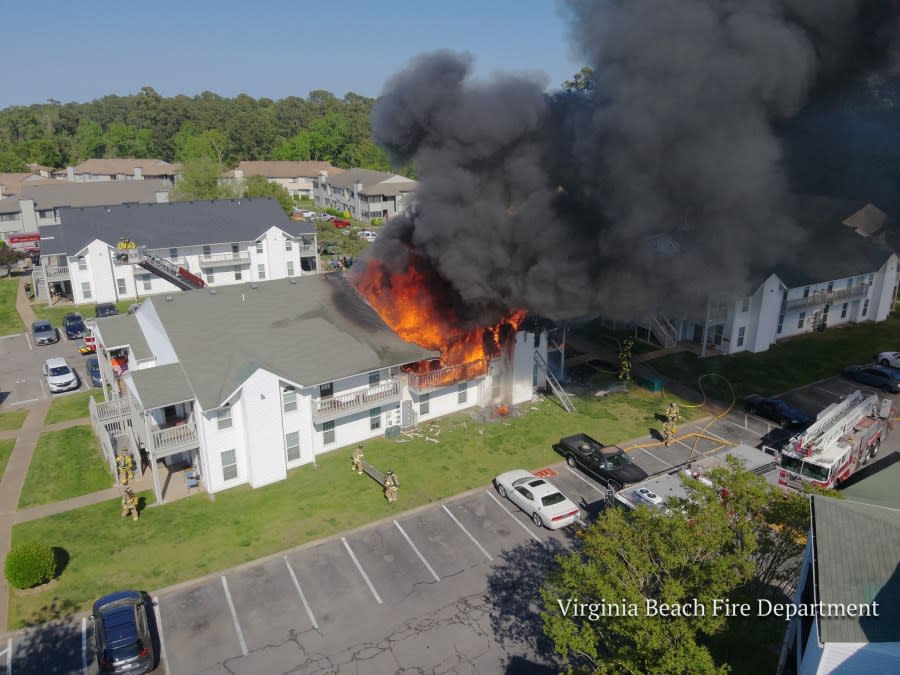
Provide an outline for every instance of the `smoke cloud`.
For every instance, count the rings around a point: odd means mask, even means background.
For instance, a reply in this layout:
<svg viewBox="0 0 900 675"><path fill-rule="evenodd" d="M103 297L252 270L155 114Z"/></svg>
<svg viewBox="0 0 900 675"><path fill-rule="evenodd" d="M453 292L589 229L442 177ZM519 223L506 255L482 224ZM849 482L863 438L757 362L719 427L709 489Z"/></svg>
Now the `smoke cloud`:
<svg viewBox="0 0 900 675"><path fill-rule="evenodd" d="M564 5L575 50L593 70L591 90L545 95L543 83L526 77L498 76L486 82L471 79L471 57L444 51L422 56L388 82L371 120L376 137L397 163L415 161L420 181L413 209L389 222L370 254L397 271L407 265L410 246L427 259L452 286L466 321L492 324L511 307L562 320L597 313L613 318L636 319L658 310L675 319L701 311L711 293L749 294L780 259L797 257L808 235L787 214L787 185L780 145L770 125L795 114L815 93L839 86L889 55L897 24L895 0L685 0L667 4L654 0L568 0Z"/></svg>

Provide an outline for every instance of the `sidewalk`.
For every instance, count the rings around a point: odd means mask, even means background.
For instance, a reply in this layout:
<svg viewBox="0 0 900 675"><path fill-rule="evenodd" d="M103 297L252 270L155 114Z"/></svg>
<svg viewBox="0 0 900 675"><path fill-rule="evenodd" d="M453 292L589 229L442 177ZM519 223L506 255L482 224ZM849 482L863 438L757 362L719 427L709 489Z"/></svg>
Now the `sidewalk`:
<svg viewBox="0 0 900 675"><path fill-rule="evenodd" d="M16 303L16 309L26 326L26 331L30 330L32 323L38 319L31 307L25 289L25 285L30 282L31 276L21 276L18 288Z"/></svg>

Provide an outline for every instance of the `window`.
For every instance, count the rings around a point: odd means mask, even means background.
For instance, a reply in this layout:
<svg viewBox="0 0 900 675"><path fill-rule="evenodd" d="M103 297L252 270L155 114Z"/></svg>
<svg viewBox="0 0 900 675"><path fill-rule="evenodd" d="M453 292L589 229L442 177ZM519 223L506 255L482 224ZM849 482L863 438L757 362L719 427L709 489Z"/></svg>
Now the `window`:
<svg viewBox="0 0 900 675"><path fill-rule="evenodd" d="M467 391L468 387L466 382L462 382L458 384L458 404L464 404L467 400Z"/></svg>
<svg viewBox="0 0 900 675"><path fill-rule="evenodd" d="M169 251L169 255L170 259L174 259L173 260L178 258L178 249L176 248L170 248Z"/></svg>
<svg viewBox="0 0 900 675"><path fill-rule="evenodd" d="M829 282L827 287L827 291L830 292L833 290L834 282L832 281L830 282Z"/></svg>
<svg viewBox="0 0 900 675"><path fill-rule="evenodd" d="M207 278L207 282L210 284L214 283L215 279L214 270L214 268L211 268L204 270L204 272Z"/></svg>
<svg viewBox="0 0 900 675"><path fill-rule="evenodd" d="M745 297L744 299L743 297L741 312L745 312L749 311L750 305L750 299L749 297Z"/></svg>
<svg viewBox="0 0 900 675"><path fill-rule="evenodd" d="M120 295L124 295L127 291L126 279L122 278L117 278L117 290Z"/></svg>
<svg viewBox="0 0 900 675"><path fill-rule="evenodd" d="M421 415L425 415L429 414L430 410L430 393L425 393L420 395L419 414Z"/></svg>
<svg viewBox="0 0 900 675"><path fill-rule="evenodd" d="M92 293L91 286L89 282L82 282L82 294L85 300L88 300L92 298Z"/></svg>
<svg viewBox="0 0 900 675"><path fill-rule="evenodd" d="M202 248L202 256L207 257L211 256L211 246L209 245L204 245Z"/></svg>
<svg viewBox="0 0 900 675"><path fill-rule="evenodd" d="M78 257L78 270L81 271L86 271L87 269L87 262L86 258L82 257Z"/></svg>
<svg viewBox="0 0 900 675"><path fill-rule="evenodd" d="M242 271L240 267L236 266L234 268L234 278L236 281L242 279Z"/></svg>
<svg viewBox="0 0 900 675"><path fill-rule="evenodd" d="M804 325L806 314L805 312L800 312L797 327L798 329L802 329Z"/></svg>
<svg viewBox="0 0 900 675"><path fill-rule="evenodd" d="M283 390L283 410L285 413L296 410L297 408L296 390L292 388Z"/></svg>
<svg viewBox="0 0 900 675"><path fill-rule="evenodd" d="M151 275L144 275L142 278L142 286L144 291L148 291L152 290L152 279Z"/></svg>
<svg viewBox="0 0 900 675"><path fill-rule="evenodd" d="M830 310L830 304L826 304L823 311L822 320L822 325L823 327L827 326L828 315Z"/></svg>
<svg viewBox="0 0 900 675"><path fill-rule="evenodd" d="M807 298L808 297L810 292L810 288L808 287L807 286L804 290L803 294L803 298Z"/></svg>
<svg viewBox="0 0 900 675"><path fill-rule="evenodd" d="M258 254L262 254L263 252L263 243L261 242L256 242L256 253Z"/></svg>
<svg viewBox="0 0 900 675"><path fill-rule="evenodd" d="M381 428L381 407L377 407L370 410L370 430L373 431L377 430Z"/></svg>
<svg viewBox="0 0 900 675"><path fill-rule="evenodd" d="M335 425L334 421L323 422L322 428L323 434L323 444L327 445L335 442Z"/></svg>
<svg viewBox="0 0 900 675"><path fill-rule="evenodd" d="M867 278L867 281L868 285L872 285L874 281L874 274L869 274Z"/></svg>
<svg viewBox="0 0 900 675"><path fill-rule="evenodd" d="M332 398L333 394L333 383L326 383L319 386L320 392L320 399L328 399Z"/></svg>
<svg viewBox="0 0 900 675"><path fill-rule="evenodd" d="M294 261L287 261L287 275L290 277L295 275L295 270Z"/></svg>
<svg viewBox="0 0 900 675"><path fill-rule="evenodd" d="M369 374L369 387L377 387L380 383L380 372L374 372Z"/></svg>
<svg viewBox="0 0 900 675"><path fill-rule="evenodd" d="M843 303L842 305L841 314L841 318L846 318L848 309L848 304L850 303Z"/></svg>
<svg viewBox="0 0 900 675"><path fill-rule="evenodd" d="M265 265L263 264L258 264L258 278L260 279L264 279L266 278L266 274Z"/></svg>
<svg viewBox="0 0 900 675"><path fill-rule="evenodd" d="M869 305L869 300L867 297L864 302L861 314L861 316L866 316L868 311Z"/></svg>
<svg viewBox="0 0 900 675"><path fill-rule="evenodd" d="M285 251L289 252L292 251L292 241L289 239L285 239Z"/></svg>
<svg viewBox="0 0 900 675"><path fill-rule="evenodd" d="M777 334L781 333L783 328L784 314L780 314L779 317L777 328Z"/></svg>
<svg viewBox="0 0 900 675"><path fill-rule="evenodd" d="M233 449L221 452L221 458L223 474L223 480L227 481L237 478L237 473L236 450Z"/></svg>
<svg viewBox="0 0 900 675"><path fill-rule="evenodd" d="M40 218L52 218L54 214L54 210L40 210L39 209L38 214Z"/></svg>
<svg viewBox="0 0 900 675"><path fill-rule="evenodd" d="M740 326L738 333L737 346L742 347L744 343L746 328L745 326Z"/></svg>
<svg viewBox="0 0 900 675"><path fill-rule="evenodd" d="M233 423L230 405L227 405L217 410L217 428L220 430L231 428Z"/></svg>
<svg viewBox="0 0 900 675"><path fill-rule="evenodd" d="M237 256L239 253L239 244L237 243L232 243L231 245L232 255Z"/></svg>
<svg viewBox="0 0 900 675"><path fill-rule="evenodd" d="M300 455L299 432L291 432L285 435L285 441L287 460L289 462L300 459Z"/></svg>

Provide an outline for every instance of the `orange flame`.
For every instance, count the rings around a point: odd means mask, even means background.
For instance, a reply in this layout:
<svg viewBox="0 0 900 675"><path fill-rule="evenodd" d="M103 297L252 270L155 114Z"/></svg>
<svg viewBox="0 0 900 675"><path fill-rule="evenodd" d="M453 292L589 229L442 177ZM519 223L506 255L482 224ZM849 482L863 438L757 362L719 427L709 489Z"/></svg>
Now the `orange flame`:
<svg viewBox="0 0 900 675"><path fill-rule="evenodd" d="M495 357L501 353L504 323L516 329L527 312L520 310L513 311L503 320L492 326L468 328L462 326L452 301L453 295L447 282L420 256L411 253L409 266L403 272L392 273L377 259L369 259L363 273L355 279L356 287L391 329L405 340L441 353L441 368ZM421 364L417 371L428 370L427 364Z"/></svg>

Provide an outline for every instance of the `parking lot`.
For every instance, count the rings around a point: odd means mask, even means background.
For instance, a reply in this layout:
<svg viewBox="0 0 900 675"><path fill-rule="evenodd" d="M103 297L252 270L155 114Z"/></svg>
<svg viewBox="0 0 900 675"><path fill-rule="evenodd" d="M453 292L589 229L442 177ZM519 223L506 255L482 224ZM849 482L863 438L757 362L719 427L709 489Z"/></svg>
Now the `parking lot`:
<svg viewBox="0 0 900 675"><path fill-rule="evenodd" d="M526 515L488 485L467 494L233 569L158 592L154 599L161 673L249 673L469 672L554 673L558 666L542 647L537 589L543 568L555 554L571 547L574 533L537 528ZM91 621L75 616L18 633L0 644L0 668L15 673L95 673ZM776 428L774 424L735 409L717 421L682 424L677 432L680 440L667 448L652 441L623 445L637 464L651 474L672 470L681 463L741 442L758 447L762 437ZM606 487L559 461L543 473L582 508L585 519L602 510ZM832 378L783 396L793 405L812 415L859 387L840 378ZM896 451L898 437L889 438L884 455Z"/></svg>

